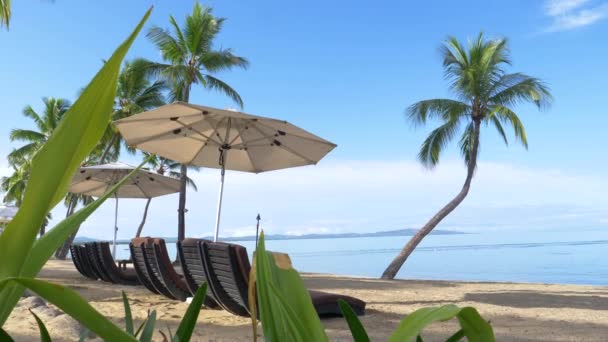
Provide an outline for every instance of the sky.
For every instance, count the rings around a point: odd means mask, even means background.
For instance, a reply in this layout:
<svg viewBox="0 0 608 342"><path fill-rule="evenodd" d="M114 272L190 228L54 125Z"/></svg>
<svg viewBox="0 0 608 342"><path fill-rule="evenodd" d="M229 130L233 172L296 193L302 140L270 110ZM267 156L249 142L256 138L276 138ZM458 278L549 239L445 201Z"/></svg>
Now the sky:
<svg viewBox="0 0 608 342"><path fill-rule="evenodd" d="M515 108L526 126L530 144L528 151L514 143L506 147L494 131L483 128L479 166L470 195L461 206L441 224L439 228L472 232L499 229L527 230L584 229L608 229L608 162L606 155L608 117L604 101L608 88L604 59L608 52L608 0L602 0L430 1L420 2L318 1L294 2L272 1L206 1L217 16L228 18L216 46L230 48L250 61L250 68L217 74L240 93L248 113L284 119L339 145L317 165L256 175L227 171L221 235L253 235L256 215L261 214L263 228L270 233L364 232L419 227L460 190L466 172L455 145L447 150L436 170L425 170L416 160L417 149L434 125L413 128L404 115L405 108L419 100L452 96L443 77L439 47L450 34L463 41L483 31L487 37L508 37L513 64L509 71L527 73L546 81L556 101L542 113L530 105ZM1 31L0 74L5 85L1 93L0 157L19 145L8 140L12 128L33 128L33 123L20 114L25 105L42 108L41 97L62 97L72 100L152 4L155 8L144 30L154 26L167 27L170 14L181 23L192 7L192 1L52 1L28 0L14 2L10 31ZM187 236L207 236L213 232L220 172L210 169L191 174L200 190L188 192ZM144 234L174 236L177 223L177 195L153 199ZM112 231L113 203L106 203L82 226L80 235L108 239ZM140 220L145 200L120 200L119 238L131 238ZM227 97L195 87L190 102L220 108L236 107ZM160 60L160 54L142 33L127 56ZM62 204L53 210L53 225L66 214ZM123 154L121 161L137 165L142 157ZM10 172L4 157L0 159L0 176Z"/></svg>

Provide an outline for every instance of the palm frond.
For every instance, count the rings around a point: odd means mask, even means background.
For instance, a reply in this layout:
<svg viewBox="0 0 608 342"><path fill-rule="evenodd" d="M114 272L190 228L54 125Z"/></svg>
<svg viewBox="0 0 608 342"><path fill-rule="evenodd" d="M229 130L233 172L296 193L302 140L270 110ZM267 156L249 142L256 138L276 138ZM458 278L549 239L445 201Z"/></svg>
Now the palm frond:
<svg viewBox="0 0 608 342"><path fill-rule="evenodd" d="M231 49L222 49L215 51L209 51L204 54L200 60L201 65L209 72L214 72L233 69L231 68L237 67L245 69L249 67L249 62L245 58L234 55Z"/></svg>
<svg viewBox="0 0 608 342"><path fill-rule="evenodd" d="M470 122L465 129L460 139L459 144L461 154L464 160L466 166L468 167L472 159L475 134L474 122Z"/></svg>
<svg viewBox="0 0 608 342"><path fill-rule="evenodd" d="M507 137L503 127L500 121L496 116L497 115L491 115L486 119L487 121L485 122L491 122L494 126L506 145L508 146L509 145Z"/></svg>
<svg viewBox="0 0 608 342"><path fill-rule="evenodd" d="M423 165L428 168L434 168L439 162L440 156L443 150L453 138L456 134L460 125L460 120L451 120L438 127L430 133L423 143L418 154L418 158Z"/></svg>
<svg viewBox="0 0 608 342"><path fill-rule="evenodd" d="M45 142L47 138L44 134L32 130L24 129L14 129L10 131L9 137L10 141L23 141L33 143L39 143L41 144Z"/></svg>
<svg viewBox="0 0 608 342"><path fill-rule="evenodd" d="M0 27L5 26L8 30L10 26L11 12L11 1L9 0L0 0Z"/></svg>
<svg viewBox="0 0 608 342"><path fill-rule="evenodd" d="M405 111L410 121L416 125L425 124L428 119L439 119L445 121L455 120L456 118L470 115L471 110L470 106L465 103L459 101L447 99L432 99L418 102L412 105Z"/></svg>
<svg viewBox="0 0 608 342"><path fill-rule="evenodd" d="M504 106L496 105L492 111L499 120L503 123L508 123L513 129L516 140L519 141L527 150L528 146L527 135L523 124L515 112Z"/></svg>
<svg viewBox="0 0 608 342"><path fill-rule="evenodd" d="M148 38L155 44L160 51L164 60L170 61L173 64L186 64L187 52L171 34L170 32L166 30L159 27L152 27L147 34Z"/></svg>
<svg viewBox="0 0 608 342"><path fill-rule="evenodd" d="M489 103L504 106L511 106L526 102L531 102L535 103L537 107L541 109L547 107L553 101L548 87L543 82L536 78L528 76L524 74L519 73L503 76L498 85L489 99Z"/></svg>
<svg viewBox="0 0 608 342"><path fill-rule="evenodd" d="M210 75L199 75L201 83L204 83L207 88L215 90L220 92L226 95L239 105L240 109L244 107L243 101L239 94L231 87L226 83Z"/></svg>

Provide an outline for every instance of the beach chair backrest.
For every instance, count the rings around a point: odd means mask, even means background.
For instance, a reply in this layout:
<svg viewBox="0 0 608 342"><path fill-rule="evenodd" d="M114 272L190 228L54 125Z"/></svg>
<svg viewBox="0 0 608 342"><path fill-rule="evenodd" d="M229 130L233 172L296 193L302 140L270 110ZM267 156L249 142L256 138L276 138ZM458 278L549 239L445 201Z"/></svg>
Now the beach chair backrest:
<svg viewBox="0 0 608 342"><path fill-rule="evenodd" d="M85 269L83 263L82 265L81 257L78 250L78 246L74 245L70 245L70 251L72 259L72 261L74 264L79 273L88 278L92 278L90 271Z"/></svg>
<svg viewBox="0 0 608 342"><path fill-rule="evenodd" d="M246 264L244 268L239 264L243 256L237 257L237 254L247 253L245 248L241 246L223 243L211 242L201 242L201 249L206 267L206 276L209 281L209 285L219 304L226 310L236 315L243 316L250 316L248 305L248 276L245 276ZM248 257L247 264L249 264Z"/></svg>
<svg viewBox="0 0 608 342"><path fill-rule="evenodd" d="M152 241L153 252L152 257L155 260L150 264L154 264L156 270L155 274L166 290L170 293L173 298L184 301L191 295L186 283L182 278L175 270L168 253L164 240L157 238Z"/></svg>
<svg viewBox="0 0 608 342"><path fill-rule="evenodd" d="M108 275L103 266L97 252L96 242L85 243L85 249L90 263L92 267L100 277L104 281L112 283L113 282L112 278Z"/></svg>
<svg viewBox="0 0 608 342"><path fill-rule="evenodd" d="M131 240L129 245L131 252L131 257L133 261L133 265L140 283L146 287L150 291L157 294L161 294L156 288L153 283L152 279L148 271L148 267L146 266L146 262L143 249L143 245L151 238L135 238Z"/></svg>
<svg viewBox="0 0 608 342"><path fill-rule="evenodd" d="M201 242L208 241L208 240L188 238L178 242L177 247L185 281L192 295L194 295L200 286L205 283L208 283L206 276L203 258L200 247ZM218 306L212 291L208 288L205 300L205 306L213 308Z"/></svg>

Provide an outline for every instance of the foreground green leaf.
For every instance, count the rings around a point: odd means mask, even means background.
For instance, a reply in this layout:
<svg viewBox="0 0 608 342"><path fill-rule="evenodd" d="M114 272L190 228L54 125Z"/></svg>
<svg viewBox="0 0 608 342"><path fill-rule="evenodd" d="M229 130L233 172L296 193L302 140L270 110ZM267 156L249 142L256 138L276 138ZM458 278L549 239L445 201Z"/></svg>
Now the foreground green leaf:
<svg viewBox="0 0 608 342"><path fill-rule="evenodd" d="M327 336L312 303L310 296L299 275L285 260L280 260L280 268L274 255L265 251L264 232L262 231L255 257L256 287L257 291L259 312L266 341L291 341L296 342L321 341L329 341Z"/></svg>
<svg viewBox="0 0 608 342"><path fill-rule="evenodd" d="M356 314L352 309L349 304L342 299L339 299L338 302L341 311L348 325L350 330L353 337L354 342L370 342L370 339L365 329Z"/></svg>
<svg viewBox="0 0 608 342"><path fill-rule="evenodd" d="M152 339L156 322L156 311L154 310L149 314L145 324L142 330L140 339L138 340L141 342L150 342Z"/></svg>
<svg viewBox="0 0 608 342"><path fill-rule="evenodd" d="M39 317L30 309L29 310L30 312L34 317L36 321L39 328L41 342L52 342L52 340L48 331L45 325Z"/></svg>
<svg viewBox="0 0 608 342"><path fill-rule="evenodd" d="M118 74L123 59L151 12L150 8L130 36L118 48L85 89L71 108L67 111L58 127L33 159L27 187L19 212L0 237L0 280L23 275L22 268L28 257L32 255L31 250L45 216L61 199L65 195L70 179L82 161L96 145L102 136L110 120L116 88ZM3 286L0 295L0 326L6 321L23 290L18 284L13 283Z"/></svg>
<svg viewBox="0 0 608 342"><path fill-rule="evenodd" d="M69 315L92 331L100 337L107 341L135 341L135 338L123 331L94 309L87 301L74 291L66 287L41 280L26 278L10 278L2 282L16 282L29 289L47 301L55 305L65 313Z"/></svg>
<svg viewBox="0 0 608 342"><path fill-rule="evenodd" d="M134 335L133 326L132 312L131 311L129 302L127 296L123 290L122 292L122 296L125 314L125 324L126 332L130 334L130 335Z"/></svg>
<svg viewBox="0 0 608 342"><path fill-rule="evenodd" d="M10 335L5 331L1 328L0 329L0 341L5 342L12 342L14 341Z"/></svg>
<svg viewBox="0 0 608 342"><path fill-rule="evenodd" d="M388 341L395 342L412 341L420 334L425 327L434 322L448 320L454 318L459 313L461 309L454 305L447 305L439 307L423 308L415 311L402 320Z"/></svg>
<svg viewBox="0 0 608 342"><path fill-rule="evenodd" d="M207 290L207 283L205 283L199 287L194 296L186 312L181 321L175 336L178 341L190 341L194 328L195 328L200 311L203 305Z"/></svg>
<svg viewBox="0 0 608 342"><path fill-rule="evenodd" d="M463 331L469 342L479 342L494 341L495 337L491 325L481 317L476 309L472 307L466 307L461 310L457 316Z"/></svg>

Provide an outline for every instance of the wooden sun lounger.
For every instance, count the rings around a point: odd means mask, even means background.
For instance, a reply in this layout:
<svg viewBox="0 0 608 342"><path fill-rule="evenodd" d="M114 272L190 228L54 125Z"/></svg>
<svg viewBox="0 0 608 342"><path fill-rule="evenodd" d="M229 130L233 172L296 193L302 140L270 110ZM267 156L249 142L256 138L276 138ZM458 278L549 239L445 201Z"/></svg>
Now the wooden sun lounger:
<svg viewBox="0 0 608 342"><path fill-rule="evenodd" d="M92 280L96 280L100 278L92 269L87 257L86 252L84 247L80 245L71 245L70 250L73 262L77 270L84 276Z"/></svg>
<svg viewBox="0 0 608 342"><path fill-rule="evenodd" d="M137 276L141 284L145 286L150 291L157 294L163 294L156 287L154 283L154 278L151 277L149 273L144 251L144 244L151 240L151 238L144 237L142 238L135 238L131 240L130 245L131 257L133 261L133 265Z"/></svg>
<svg viewBox="0 0 608 342"><path fill-rule="evenodd" d="M249 273L251 269L248 255L245 247L235 244L207 242L201 242L201 250L206 269L210 287L219 304L226 310L236 315L245 316L250 316L248 300ZM364 315L366 303L356 298L344 295L309 290L313 305L319 316L342 316L338 303L339 298L346 301L358 315Z"/></svg>
<svg viewBox="0 0 608 342"><path fill-rule="evenodd" d="M97 253L97 249L94 242L84 243L84 246L88 260L96 274L104 281L112 283L112 279L110 277L106 272L102 264L98 259Z"/></svg>
<svg viewBox="0 0 608 342"><path fill-rule="evenodd" d="M144 278L146 283L154 288L154 292L161 294L169 298L184 301L191 295L187 285L182 276L178 274L172 264L167 252L166 246L163 239L143 238L137 238L132 240L131 244L133 260L139 277Z"/></svg>
<svg viewBox="0 0 608 342"><path fill-rule="evenodd" d="M201 242L206 240L186 238L182 241L178 241L177 246L178 253L185 281L192 295L194 295L200 286L208 282L205 273L203 259L201 254L200 245ZM204 305L210 308L214 308L219 307L211 290L208 288L205 300Z"/></svg>
<svg viewBox="0 0 608 342"><path fill-rule="evenodd" d="M96 261L103 269L105 273L113 283L125 285L139 285L140 283L134 269L122 269L116 266L116 262L112 256L109 242L97 242L92 245L96 252Z"/></svg>

